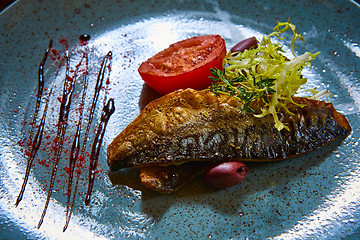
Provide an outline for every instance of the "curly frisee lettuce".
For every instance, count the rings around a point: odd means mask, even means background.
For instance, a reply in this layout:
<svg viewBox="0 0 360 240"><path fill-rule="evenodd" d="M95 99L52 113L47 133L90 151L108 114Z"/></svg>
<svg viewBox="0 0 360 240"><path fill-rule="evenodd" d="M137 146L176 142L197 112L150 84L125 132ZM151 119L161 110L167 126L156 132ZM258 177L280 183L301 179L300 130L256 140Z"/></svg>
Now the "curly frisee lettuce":
<svg viewBox="0 0 360 240"><path fill-rule="evenodd" d="M278 22L272 33L263 37L257 48L251 48L242 52L229 52L223 62L223 70L215 69L211 69L212 78L213 82L209 89L217 94L227 94L233 96L244 103L241 110L244 112L254 113L250 106L250 102L260 99L264 101L265 105L261 110L261 114L256 114L255 117L263 117L269 114L273 116L276 128L279 130L285 129L289 130L287 126L280 121L277 114L280 110L284 110L288 114L292 114L287 107L287 103L297 104L292 100L292 96L297 93L301 86L307 82L307 79L302 76L301 72L305 66L311 67L311 62L320 52L314 53L306 52L298 57L295 53L295 40L305 41L303 37L297 33L296 26L289 21L285 22ZM270 37L277 37L279 41L285 40L279 36L290 29L293 33L290 48L294 58L289 59L283 55L284 51L281 44L272 42ZM314 88L310 92L314 94L318 93Z"/></svg>

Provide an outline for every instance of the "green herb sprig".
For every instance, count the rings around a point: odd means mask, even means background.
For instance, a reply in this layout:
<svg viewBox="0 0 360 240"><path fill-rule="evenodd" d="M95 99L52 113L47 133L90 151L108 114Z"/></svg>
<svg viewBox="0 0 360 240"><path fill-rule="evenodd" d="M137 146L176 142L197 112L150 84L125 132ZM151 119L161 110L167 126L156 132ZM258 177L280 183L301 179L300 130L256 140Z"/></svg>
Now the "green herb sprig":
<svg viewBox="0 0 360 240"><path fill-rule="evenodd" d="M275 79L267 78L256 82L254 77L252 81L247 81L246 77L242 75L232 79L228 79L225 75L225 69L222 71L216 68L210 70L213 77L209 77L215 82L210 86L210 90L217 94L226 94L234 97L244 104L241 107L241 112L244 114L248 113L252 113L255 111L250 107L250 103L258 99L263 99L264 102L269 103L268 95L273 93L276 91L272 88L275 84Z"/></svg>

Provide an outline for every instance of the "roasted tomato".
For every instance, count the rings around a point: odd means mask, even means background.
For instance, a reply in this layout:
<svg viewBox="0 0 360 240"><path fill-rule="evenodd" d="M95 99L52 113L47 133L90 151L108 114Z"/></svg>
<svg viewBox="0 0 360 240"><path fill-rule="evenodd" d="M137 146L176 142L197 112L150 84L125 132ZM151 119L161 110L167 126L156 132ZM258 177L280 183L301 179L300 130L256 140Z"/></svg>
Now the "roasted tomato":
<svg viewBox="0 0 360 240"><path fill-rule="evenodd" d="M176 90L179 89L191 88L199 90L210 86L212 80L208 78L211 76L210 69L215 67L222 70L222 61L226 54L226 48L224 39L218 35L205 35L191 38L170 45L169 48L165 49L141 64L138 70L144 81L153 89L163 95Z"/></svg>

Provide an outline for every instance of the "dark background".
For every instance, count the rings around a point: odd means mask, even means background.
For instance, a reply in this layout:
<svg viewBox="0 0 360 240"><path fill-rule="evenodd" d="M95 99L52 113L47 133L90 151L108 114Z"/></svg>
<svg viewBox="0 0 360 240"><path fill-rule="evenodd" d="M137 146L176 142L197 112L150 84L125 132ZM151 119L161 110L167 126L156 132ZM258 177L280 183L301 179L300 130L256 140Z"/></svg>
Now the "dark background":
<svg viewBox="0 0 360 240"><path fill-rule="evenodd" d="M15 1L13 0L0 0L0 12L13 2Z"/></svg>
<svg viewBox="0 0 360 240"><path fill-rule="evenodd" d="M9 5L15 1L16 0L0 0L0 12L4 9ZM353 0L356 2L359 4L360 4L360 0Z"/></svg>

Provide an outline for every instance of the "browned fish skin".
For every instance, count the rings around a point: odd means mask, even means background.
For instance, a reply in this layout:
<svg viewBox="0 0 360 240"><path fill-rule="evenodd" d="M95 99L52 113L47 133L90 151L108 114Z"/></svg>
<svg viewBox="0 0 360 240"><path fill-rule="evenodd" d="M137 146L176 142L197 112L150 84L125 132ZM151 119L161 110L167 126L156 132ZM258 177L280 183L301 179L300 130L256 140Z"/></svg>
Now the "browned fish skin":
<svg viewBox="0 0 360 240"><path fill-rule="evenodd" d="M121 168L165 164L188 161L208 161L222 159L236 159L256 161L270 161L284 159L315 150L340 137L345 136L350 132L351 128L346 118L335 110L331 103L294 97L295 103L306 104L303 108L293 105L287 107L296 115L279 114L279 119L289 127L290 131L284 130L278 131L274 126L273 118L269 115L262 118L255 117L251 114L243 115L240 110L241 104L235 98L225 95L217 96L213 93L205 90L201 91L187 89L177 91L160 98L150 103L133 122L128 125L113 141L107 148L108 163L110 170L115 171ZM261 106L255 105L251 106L259 112Z"/></svg>

